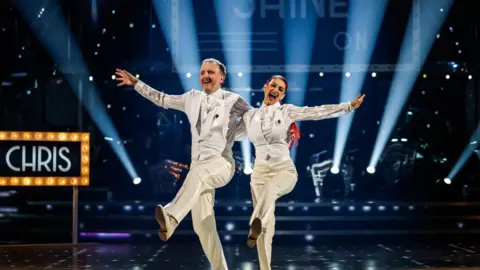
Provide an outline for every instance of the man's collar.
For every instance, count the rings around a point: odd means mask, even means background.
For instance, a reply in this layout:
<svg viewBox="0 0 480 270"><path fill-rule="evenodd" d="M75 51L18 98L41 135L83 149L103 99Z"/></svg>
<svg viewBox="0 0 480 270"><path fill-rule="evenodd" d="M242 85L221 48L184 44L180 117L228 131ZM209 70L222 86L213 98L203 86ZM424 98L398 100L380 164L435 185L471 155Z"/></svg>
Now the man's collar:
<svg viewBox="0 0 480 270"><path fill-rule="evenodd" d="M222 95L222 89L220 88L210 94L206 94L203 90L202 93L203 95L213 97L220 99L221 99Z"/></svg>

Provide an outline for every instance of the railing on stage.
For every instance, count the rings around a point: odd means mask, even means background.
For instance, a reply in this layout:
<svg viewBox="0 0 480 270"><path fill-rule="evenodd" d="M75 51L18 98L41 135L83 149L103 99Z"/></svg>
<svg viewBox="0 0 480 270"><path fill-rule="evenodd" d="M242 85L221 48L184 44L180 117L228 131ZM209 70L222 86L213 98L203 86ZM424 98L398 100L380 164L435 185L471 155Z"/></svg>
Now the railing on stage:
<svg viewBox="0 0 480 270"><path fill-rule="evenodd" d="M294 243L324 243L326 238L371 238L372 235L393 238L416 237L444 237L480 239L480 229L479 202L404 202L359 201L355 202L278 202L276 210L275 241ZM166 202L128 201L109 201L100 200L82 201L79 206L80 237L85 240L96 241L159 241L155 235L159 227L153 216L155 204ZM23 222L28 220L29 224L38 224L40 220L47 225L33 230L29 228L21 229L24 237L55 237L68 232L59 230L53 225L69 218L65 210L70 209L71 201L26 201L22 213L5 214L13 223L17 220ZM219 201L215 204L215 214L217 227L222 240L226 242L242 242L248 233L248 221L252 212L252 203L248 201L237 202ZM172 241L197 241L189 214L176 230ZM6 225L0 224L0 228Z"/></svg>

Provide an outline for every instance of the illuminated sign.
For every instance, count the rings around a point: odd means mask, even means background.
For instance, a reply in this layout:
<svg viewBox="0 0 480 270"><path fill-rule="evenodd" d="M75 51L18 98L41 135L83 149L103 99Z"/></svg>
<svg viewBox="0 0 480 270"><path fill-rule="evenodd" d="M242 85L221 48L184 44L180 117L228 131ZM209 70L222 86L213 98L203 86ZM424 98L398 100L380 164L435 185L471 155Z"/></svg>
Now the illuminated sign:
<svg viewBox="0 0 480 270"><path fill-rule="evenodd" d="M0 131L0 186L88 186L90 181L89 179L90 167L90 133L60 132L12 132Z"/></svg>
<svg viewBox="0 0 480 270"><path fill-rule="evenodd" d="M175 63L172 67L173 72L190 72L199 68L192 63L183 63L181 58L186 48L190 48L191 39L183 38L190 25L183 21L184 14L191 14L199 24L194 25L197 32L198 53L201 57L228 58L227 54L248 51L248 59L236 59L234 64L228 64L229 73L244 72L261 73L286 72L343 72L347 69L352 72L369 71L386 72L417 69L420 57L421 25L431 23L421 19L421 0L400 0L390 1L377 36L371 33L367 26L357 26L355 32L347 32L349 20L348 15L352 0L245 0L229 1L228 8L222 6L223 19L219 21L218 10L214 0L196 1L174 0L167 0L171 5L171 54ZM345 63L344 55L346 50L353 50L354 54L367 55L374 47L381 48L380 53L372 55L371 63L357 62ZM303 57L294 57L285 64L284 54L288 45L300 54L311 51L308 65L303 61L294 62ZM409 41L403 45L412 49L412 53L408 55L407 63L397 65L398 52L403 41ZM222 32L220 25L228 26L228 32ZM241 26L248 25L247 31L244 27L231 27L237 24ZM411 15L412 24L405 28ZM360 6L363 1L357 1ZM404 32L410 34L404 37ZM314 38L307 38L310 34ZM376 0L367 2L372 3Z"/></svg>

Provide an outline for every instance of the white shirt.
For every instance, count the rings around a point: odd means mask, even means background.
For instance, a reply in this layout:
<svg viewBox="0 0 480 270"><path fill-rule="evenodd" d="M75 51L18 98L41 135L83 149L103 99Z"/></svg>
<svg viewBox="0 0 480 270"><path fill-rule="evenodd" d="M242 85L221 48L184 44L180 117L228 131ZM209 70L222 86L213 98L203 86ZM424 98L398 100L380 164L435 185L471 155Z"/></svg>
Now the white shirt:
<svg viewBox="0 0 480 270"><path fill-rule="evenodd" d="M232 149L235 137L235 133L238 122L237 117L242 117L245 112L252 108L246 101L237 94L220 89L208 95L201 91L193 89L181 95L167 95L152 88L141 81L138 81L134 88L139 93L144 97L161 107L167 109L175 109L186 113L190 123L192 135L192 160L203 160L215 156L222 156L234 165Z"/></svg>
<svg viewBox="0 0 480 270"><path fill-rule="evenodd" d="M294 122L308 120L318 120L338 117L353 111L353 107L350 102L336 105L326 105L311 107L299 107L289 104L280 105L278 102L268 106L264 104L259 108L254 108L248 111L243 117L248 137L255 147L256 157L255 163L275 162L290 159L289 140L288 128Z"/></svg>

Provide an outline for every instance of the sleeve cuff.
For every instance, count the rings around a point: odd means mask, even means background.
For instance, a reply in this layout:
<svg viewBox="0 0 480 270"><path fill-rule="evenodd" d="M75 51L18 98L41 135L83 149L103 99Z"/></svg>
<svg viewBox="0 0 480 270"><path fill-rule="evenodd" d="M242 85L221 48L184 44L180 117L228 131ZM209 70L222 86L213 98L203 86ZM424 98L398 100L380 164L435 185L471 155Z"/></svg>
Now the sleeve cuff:
<svg viewBox="0 0 480 270"><path fill-rule="evenodd" d="M351 102L348 102L347 105L347 109L350 113L351 112L355 109L354 108Z"/></svg>
<svg viewBox="0 0 480 270"><path fill-rule="evenodd" d="M145 83L140 80L138 80L138 81L134 87L134 88L136 91L140 91L140 89L142 89L145 85Z"/></svg>

